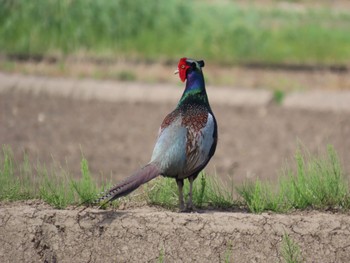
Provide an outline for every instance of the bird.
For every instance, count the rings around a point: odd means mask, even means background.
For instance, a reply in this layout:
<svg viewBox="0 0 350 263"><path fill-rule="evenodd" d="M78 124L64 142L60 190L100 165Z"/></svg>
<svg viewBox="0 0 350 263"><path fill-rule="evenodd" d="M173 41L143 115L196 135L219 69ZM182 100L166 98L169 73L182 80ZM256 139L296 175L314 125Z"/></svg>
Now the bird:
<svg viewBox="0 0 350 263"><path fill-rule="evenodd" d="M103 203L105 204L130 193L143 184L159 176L174 178L177 184L179 193L179 208L181 212L189 211L193 211L192 195L193 183L199 174L206 166L211 158L215 154L218 138L218 131L217 122L213 112L210 106L205 86L205 82L202 69L205 65L203 60L196 60L184 57L179 60L177 69L174 74L178 74L181 81L186 83L183 93L175 109L165 117L159 129L158 136L153 151L150 162L123 181L117 184L107 191L101 194L101 196L92 203L97 204ZM184 201L183 188L185 179L188 179L190 186L186 206Z"/></svg>

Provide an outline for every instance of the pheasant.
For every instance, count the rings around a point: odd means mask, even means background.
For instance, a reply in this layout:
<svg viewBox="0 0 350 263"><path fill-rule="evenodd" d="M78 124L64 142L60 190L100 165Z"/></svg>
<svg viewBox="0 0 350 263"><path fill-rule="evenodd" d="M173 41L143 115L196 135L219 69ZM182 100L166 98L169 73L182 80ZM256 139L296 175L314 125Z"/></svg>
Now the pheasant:
<svg viewBox="0 0 350 263"><path fill-rule="evenodd" d="M175 179L177 183L179 194L179 205L180 211L190 211L193 209L192 198L192 193L193 183L200 172L208 163L215 152L218 138L217 123L208 101L202 69L204 66L204 60L197 61L189 58L181 58L178 64L178 68L174 74L178 74L183 83L187 80L185 90L174 111L167 115L160 126L158 137L153 152L150 162L135 173L103 194L93 203L109 202L126 195L138 188L141 185L161 175L165 177L170 177ZM190 184L188 200L185 208L183 192L184 179L188 179Z"/></svg>

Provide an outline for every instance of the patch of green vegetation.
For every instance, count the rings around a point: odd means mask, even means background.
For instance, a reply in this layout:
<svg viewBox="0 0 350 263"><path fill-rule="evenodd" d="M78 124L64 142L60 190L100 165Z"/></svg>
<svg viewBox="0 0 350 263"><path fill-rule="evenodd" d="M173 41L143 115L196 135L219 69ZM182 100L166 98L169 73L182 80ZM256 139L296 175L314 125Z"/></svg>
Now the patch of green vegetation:
<svg viewBox="0 0 350 263"><path fill-rule="evenodd" d="M283 237L281 248L281 253L282 257L286 263L300 263L304 262L303 257L302 259L300 248L298 244L294 241L291 239L287 233L285 233Z"/></svg>
<svg viewBox="0 0 350 263"><path fill-rule="evenodd" d="M37 197L36 193L32 187L33 181L32 173L32 169L29 163L27 156L24 156L23 164L16 170L14 162L13 153L9 147L4 146L2 149L2 152L0 160L0 200L7 200L11 201L32 199ZM17 175L19 169L20 176Z"/></svg>
<svg viewBox="0 0 350 263"><path fill-rule="evenodd" d="M224 261L225 263L229 263L233 262L233 258L232 260L233 254L233 248L232 243L230 240L226 246L226 248L224 254Z"/></svg>
<svg viewBox="0 0 350 263"><path fill-rule="evenodd" d="M264 211L285 212L295 209L307 209L305 208L347 210L350 206L350 196L347 182L344 177L338 157L333 147L329 145L326 156L313 156L299 147L295 157L297 169L286 169L279 181L278 187L273 187L269 184L258 181L244 184L236 189L243 201L236 200L233 196L233 186L230 190L222 182L217 175L208 176L203 171L194 182L193 189L193 202L196 208L231 208L238 205L247 207L252 213L260 213ZM16 165L11 148L4 146L0 159L0 200L7 200L11 201L33 199L41 199L56 208L64 208L69 205L85 203L91 203L108 184L99 188L90 173L87 160L82 157L81 166L82 177L78 180L74 180L69 173L59 166L52 166L50 170L39 164L32 166L25 155L22 164ZM178 206L178 190L175 180L170 178L159 178L146 185L146 191L126 197L124 202L147 202L152 205L158 205L175 210ZM184 196L187 197L189 190L189 184L186 179L184 187ZM117 201L112 204L117 206L121 203Z"/></svg>
<svg viewBox="0 0 350 263"><path fill-rule="evenodd" d="M98 189L96 184L93 180L89 170L88 163L88 162L83 156L81 163L81 172L82 176L80 180L73 180L71 181L73 189L74 189L78 196L80 200L78 201L83 202L84 202L95 199L98 193L102 191L102 189Z"/></svg>
<svg viewBox="0 0 350 263"><path fill-rule="evenodd" d="M44 167L39 167L37 170L38 174L38 178L40 178L38 197L47 203L58 209L62 209L70 205L75 203L74 193L70 185L70 181L68 177L64 171L60 171L60 173L56 173L56 168L51 169L50 172Z"/></svg>
<svg viewBox="0 0 350 263"><path fill-rule="evenodd" d="M164 260L165 255L164 248L161 248L159 252L158 263L163 263L165 259Z"/></svg>
<svg viewBox="0 0 350 263"><path fill-rule="evenodd" d="M203 57L207 60L229 64L250 63L323 64L348 64L350 57L350 12L345 10L337 12L324 8L307 8L302 12L292 9L282 9L274 6L262 9L253 5L242 7L231 1L224 2L172 0L165 1L119 0L114 1L102 0L48 1L0 0L0 48L3 54L13 54L32 57L78 55L106 58L117 57L136 59L155 60L167 59L176 60L181 56Z"/></svg>
<svg viewBox="0 0 350 263"><path fill-rule="evenodd" d="M295 157L297 168L296 173L291 169L287 169L279 182L279 186L277 190L269 184L258 181L254 183L248 183L237 188L238 192L251 212L258 213L268 210L278 212L284 212L293 209L304 209L308 208L321 209L349 209L349 196L348 185L341 168L337 154L332 146L328 146L327 152L327 156L311 156L306 150L302 151L299 147Z"/></svg>
<svg viewBox="0 0 350 263"><path fill-rule="evenodd" d="M50 170L38 163L34 166L30 164L25 154L22 164L18 165L15 163L12 151L9 147L3 146L2 154L0 157L0 200L6 200L10 201L34 199L41 199L56 208L64 208L70 205L92 200L101 191L93 180L88 168L87 160L83 157L81 164L82 178L79 180L72 179L69 173L57 165L53 165Z"/></svg>
<svg viewBox="0 0 350 263"><path fill-rule="evenodd" d="M236 202L234 200L231 191L230 193L217 176L208 176L203 172L201 172L198 178L193 182L193 204L198 208L208 208L212 207L217 208L226 208L233 207ZM167 208L174 209L178 207L178 188L175 180L171 178L158 178L151 187L146 190L150 205L159 205ZM185 180L183 189L185 199L189 192L189 184L187 180Z"/></svg>
<svg viewBox="0 0 350 263"><path fill-rule="evenodd" d="M285 92L282 90L276 89L278 90L274 90L273 94L273 98L276 103L278 104L282 104L283 101L285 97Z"/></svg>

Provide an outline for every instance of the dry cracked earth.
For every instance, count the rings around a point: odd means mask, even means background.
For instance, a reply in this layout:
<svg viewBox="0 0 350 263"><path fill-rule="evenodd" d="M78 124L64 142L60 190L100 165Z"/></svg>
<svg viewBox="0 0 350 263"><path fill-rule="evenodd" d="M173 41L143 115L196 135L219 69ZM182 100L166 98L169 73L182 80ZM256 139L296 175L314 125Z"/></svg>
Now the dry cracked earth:
<svg viewBox="0 0 350 263"><path fill-rule="evenodd" d="M0 254L1 262L284 262L282 255L282 236L287 233L291 239L300 246L302 258L305 262L350 262L350 215L342 214L320 213L313 211L286 215L266 213L259 215L235 212L203 211L199 213L179 213L162 210L152 207L145 207L120 211L109 211L88 209L80 213L78 209L56 210L38 201L31 201L0 205Z"/></svg>
<svg viewBox="0 0 350 263"><path fill-rule="evenodd" d="M302 256L305 262L350 262L350 216L343 214L319 213L314 211L286 215L266 214L257 215L235 212L202 211L201 213L179 213L162 210L152 207L145 207L120 211L109 211L89 209L79 213L79 209L56 210L40 202L32 201L23 203L1 204L0 209L0 254L1 262L284 262L282 255L282 238L285 233L300 246Z"/></svg>
<svg viewBox="0 0 350 263"><path fill-rule="evenodd" d="M348 214L336 214L313 211L286 214L268 214L256 215L238 212L203 211L189 214L176 213L152 207L133 208L121 211L108 211L88 209L80 213L78 209L56 210L38 201L0 203L0 262L284 262L281 254L282 236L286 233L297 243L306 262L350 262L350 218ZM157 133L158 127L164 116L175 106L173 100L156 103L149 101L116 101L93 98L80 100L75 92L72 97L25 91L14 88L0 93L0 143L12 146L16 160L21 160L25 151L31 160L47 164L58 162L70 170L73 176L79 176L82 151L89 162L90 168L98 182L107 179L120 180L148 161ZM229 175L236 186L248 179L276 181L285 162L291 162L299 140L313 153L324 151L327 144L334 144L346 172L350 170L348 150L350 146L350 114L346 112L323 111L281 107L271 103L249 107L222 104L215 102L211 104L218 120L220 137L216 155L207 170L209 174L215 172L224 179Z"/></svg>

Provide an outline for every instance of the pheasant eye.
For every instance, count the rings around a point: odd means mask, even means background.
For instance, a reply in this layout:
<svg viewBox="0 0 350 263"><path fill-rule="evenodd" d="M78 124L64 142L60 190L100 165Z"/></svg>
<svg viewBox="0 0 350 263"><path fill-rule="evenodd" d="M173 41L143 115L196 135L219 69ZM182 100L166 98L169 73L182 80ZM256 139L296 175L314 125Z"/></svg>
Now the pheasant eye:
<svg viewBox="0 0 350 263"><path fill-rule="evenodd" d="M185 67L185 65L181 65L181 68L184 69Z"/></svg>

